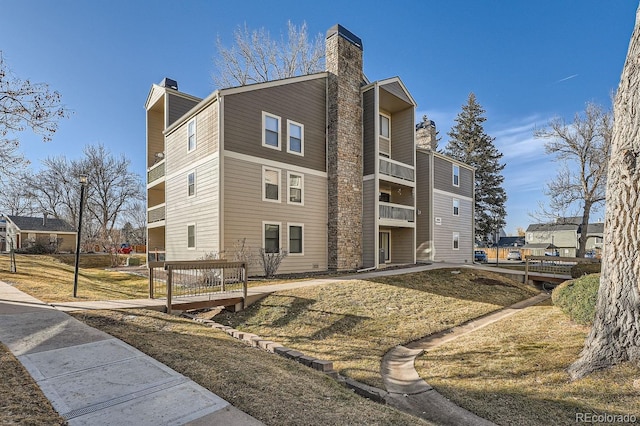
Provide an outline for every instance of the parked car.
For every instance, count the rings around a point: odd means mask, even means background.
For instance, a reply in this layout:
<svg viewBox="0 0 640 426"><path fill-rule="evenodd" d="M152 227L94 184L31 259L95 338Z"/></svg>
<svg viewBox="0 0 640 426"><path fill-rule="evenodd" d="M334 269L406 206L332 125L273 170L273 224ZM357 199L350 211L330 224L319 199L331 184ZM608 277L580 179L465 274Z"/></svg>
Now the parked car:
<svg viewBox="0 0 640 426"><path fill-rule="evenodd" d="M482 263L486 263L487 261L487 256L484 250L475 250L474 253L474 261Z"/></svg>
<svg viewBox="0 0 640 426"><path fill-rule="evenodd" d="M592 250L590 250L585 253L585 258L590 258L594 259L597 258L597 254L596 251Z"/></svg>
<svg viewBox="0 0 640 426"><path fill-rule="evenodd" d="M544 256L552 256L559 257L559 251L555 250L553 251L549 251L545 252Z"/></svg>
<svg viewBox="0 0 640 426"><path fill-rule="evenodd" d="M118 249L118 253L123 254L129 254L133 251L133 247L129 246L131 245L127 243L123 243Z"/></svg>
<svg viewBox="0 0 640 426"><path fill-rule="evenodd" d="M522 260L521 254L519 250L510 250L507 255L507 260L518 260L518 261Z"/></svg>

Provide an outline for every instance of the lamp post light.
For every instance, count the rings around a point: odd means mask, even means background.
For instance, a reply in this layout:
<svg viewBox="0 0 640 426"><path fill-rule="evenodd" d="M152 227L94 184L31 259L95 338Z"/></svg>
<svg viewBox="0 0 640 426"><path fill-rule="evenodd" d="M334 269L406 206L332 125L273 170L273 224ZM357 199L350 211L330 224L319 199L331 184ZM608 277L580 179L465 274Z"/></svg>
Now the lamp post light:
<svg viewBox="0 0 640 426"><path fill-rule="evenodd" d="M77 294L79 263L81 235L83 208L85 187L87 183L87 175L80 175L79 179L80 185L80 194L79 213L78 218L77 241L75 259L74 285L73 290L73 297L75 298Z"/></svg>

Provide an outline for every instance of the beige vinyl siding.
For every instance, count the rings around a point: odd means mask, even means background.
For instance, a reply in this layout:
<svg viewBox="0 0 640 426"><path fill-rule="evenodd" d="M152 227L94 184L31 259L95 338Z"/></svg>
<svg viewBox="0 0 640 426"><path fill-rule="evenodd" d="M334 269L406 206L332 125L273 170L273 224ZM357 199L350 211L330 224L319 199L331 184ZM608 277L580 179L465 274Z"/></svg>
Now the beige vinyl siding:
<svg viewBox="0 0 640 426"><path fill-rule="evenodd" d="M414 228L390 228L391 234L391 263L399 263L403 264L414 263L415 244L414 237ZM384 231L384 228L380 229Z"/></svg>
<svg viewBox="0 0 640 426"><path fill-rule="evenodd" d="M375 130L375 121L378 116L378 114L375 108L375 90L372 88L363 93L362 97L363 99L363 172L364 176L375 174L375 163L377 156L375 148L376 146L375 141L376 137Z"/></svg>
<svg viewBox="0 0 640 426"><path fill-rule="evenodd" d="M381 89L382 88L407 103L414 103L406 93L402 86L399 82L395 81L387 84L381 85Z"/></svg>
<svg viewBox="0 0 640 426"><path fill-rule="evenodd" d="M186 120L166 137L166 175L169 176L179 171L193 163L216 152L218 148L219 133L218 128L218 102L213 102L195 116L196 122L196 148L192 151L187 151L188 135L188 124L192 119Z"/></svg>
<svg viewBox="0 0 640 426"><path fill-rule="evenodd" d="M375 179L371 179L363 182L363 225L362 229L363 235L362 245L363 249L363 267L371 267L375 266L375 256L377 255L376 234L377 234L376 223L377 214L376 207L376 199L378 192L375 186Z"/></svg>
<svg viewBox="0 0 640 426"><path fill-rule="evenodd" d="M218 177L219 159L215 157L195 168L187 168L176 174L166 181L166 260L191 260L201 258L206 254L221 251L219 243L219 186ZM187 249L187 228L189 224L196 224L196 245L195 250ZM187 197L187 175L195 170L196 180L196 194L192 197Z"/></svg>
<svg viewBox="0 0 640 426"><path fill-rule="evenodd" d="M153 107L153 106L165 93L165 89L162 87L153 84L152 89L146 106L149 107Z"/></svg>
<svg viewBox="0 0 640 426"><path fill-rule="evenodd" d="M173 93L167 91L168 106L168 110L167 119L168 120L167 127L168 127L195 106L199 101L199 100L188 99Z"/></svg>
<svg viewBox="0 0 640 426"><path fill-rule="evenodd" d="M233 94L224 95L224 149L244 154L295 165L320 171L326 171L326 77L321 78L269 87ZM280 150L262 146L262 111L280 117ZM287 152L287 119L304 125L304 156Z"/></svg>
<svg viewBox="0 0 640 426"><path fill-rule="evenodd" d="M458 216L453 216L452 209L453 200L457 196L454 194L443 194L438 192L434 192L433 197L433 219L440 218L442 224L438 225L434 224L435 261L440 261L458 263L471 263L471 256L473 248L472 216L472 201L469 199L460 199L460 210ZM460 236L459 250L453 250L452 237L454 232L459 232Z"/></svg>
<svg viewBox="0 0 640 426"><path fill-rule="evenodd" d="M416 248L421 250L417 255L419 261L429 260L430 253L429 248L433 245L432 236L433 220L430 211L431 190L430 179L430 154L419 151L416 152L416 158Z"/></svg>
<svg viewBox="0 0 640 426"><path fill-rule="evenodd" d="M305 254L285 257L277 273L287 273L327 270L327 178L303 172L304 178L304 206L288 204L286 200L287 193L286 168L281 168L280 191L281 203L262 201L262 166L256 157L256 162L224 157L224 246L227 258L233 256L233 246L240 240L246 238L246 243L257 257L259 248L263 247L263 222L281 223L281 238L280 245L284 250L288 250L288 224L304 224L303 246ZM263 275L263 270L257 263L250 268L249 275Z"/></svg>
<svg viewBox="0 0 640 426"><path fill-rule="evenodd" d="M152 109L147 112L147 167L151 167L155 163L156 159L155 154L159 152L163 152L165 149L164 137L163 133L164 129L164 109Z"/></svg>
<svg viewBox="0 0 640 426"><path fill-rule="evenodd" d="M473 197L473 192L474 188L473 183L473 170L459 163L454 163L460 165L460 177L459 188L452 185L452 169L453 161L434 154L434 188L440 190L460 195L466 197Z"/></svg>
<svg viewBox="0 0 640 426"><path fill-rule="evenodd" d="M413 166L414 162L415 149L414 140L415 127L414 122L414 108L410 108L394 113L391 118L391 159Z"/></svg>

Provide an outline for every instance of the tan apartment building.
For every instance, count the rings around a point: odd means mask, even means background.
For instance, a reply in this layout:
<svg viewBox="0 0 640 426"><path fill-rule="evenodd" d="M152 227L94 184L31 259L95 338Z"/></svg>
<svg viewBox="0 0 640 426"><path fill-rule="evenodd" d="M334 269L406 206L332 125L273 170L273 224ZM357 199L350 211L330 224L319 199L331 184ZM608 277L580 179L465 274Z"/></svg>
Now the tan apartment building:
<svg viewBox="0 0 640 426"><path fill-rule="evenodd" d="M369 83L362 72L362 41L340 25L328 30L326 46L326 72L216 91L202 99L180 92L175 81L168 79L152 87L145 106L147 111L148 217L148 245L150 254L157 250L164 253L167 260L188 260L223 252L230 258L241 240L255 251L260 248L270 251L286 250L288 254L280 266L279 273L370 268L389 263L416 264L416 187L415 102L399 77ZM473 241L472 223L464 237ZM256 264L249 273L260 274L260 267ZM471 259L471 246L466 256Z"/></svg>

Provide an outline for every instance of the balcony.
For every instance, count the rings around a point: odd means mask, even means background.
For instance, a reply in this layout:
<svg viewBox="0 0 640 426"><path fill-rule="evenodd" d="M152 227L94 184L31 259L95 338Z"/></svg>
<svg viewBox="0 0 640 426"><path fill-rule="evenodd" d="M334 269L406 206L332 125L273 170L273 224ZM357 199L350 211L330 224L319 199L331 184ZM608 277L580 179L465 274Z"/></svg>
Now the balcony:
<svg viewBox="0 0 640 426"><path fill-rule="evenodd" d="M149 209L148 210L148 223L150 224L156 222L164 221L165 220L165 216L166 208L165 204L161 204L161 205L153 207Z"/></svg>
<svg viewBox="0 0 640 426"><path fill-rule="evenodd" d="M382 220L386 220L390 225L390 221L397 222L415 223L415 208L410 206L405 206L384 202L379 202L379 218Z"/></svg>
<svg viewBox="0 0 640 426"><path fill-rule="evenodd" d="M160 162L159 162L148 169L147 176L147 183L150 184L155 181L165 176L165 162L164 160Z"/></svg>
<svg viewBox="0 0 640 426"><path fill-rule="evenodd" d="M380 174L410 182L415 182L414 173L414 167L397 161L386 158L379 158L379 170Z"/></svg>

